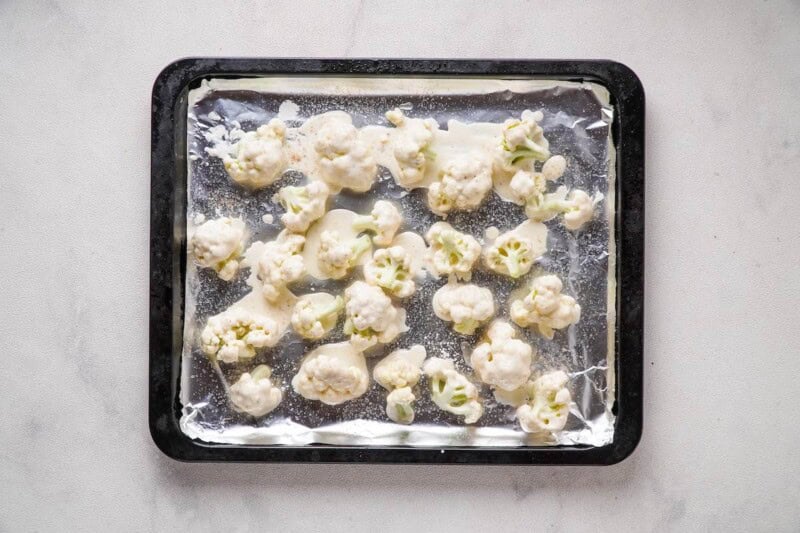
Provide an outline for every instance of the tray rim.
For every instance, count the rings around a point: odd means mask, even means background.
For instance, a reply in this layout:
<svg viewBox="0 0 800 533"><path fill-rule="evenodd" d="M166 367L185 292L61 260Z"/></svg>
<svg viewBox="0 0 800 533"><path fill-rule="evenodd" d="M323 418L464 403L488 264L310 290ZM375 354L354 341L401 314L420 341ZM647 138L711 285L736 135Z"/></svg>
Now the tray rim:
<svg viewBox="0 0 800 533"><path fill-rule="evenodd" d="M627 65L609 60L357 59L190 57L170 62L158 75L152 88L149 336L149 428L154 443L165 455L180 461L202 462L369 463L611 465L619 462L631 455L641 439L643 420L644 223L644 142L645 96L641 81ZM438 77L526 77L598 82L607 88L616 111L611 134L616 147L616 240L617 316L615 338L616 417L614 439L606 446L496 447L435 447L307 445L237 445L208 443L191 439L179 428L180 406L178 393L181 351L183 308L177 321L174 306L183 304L173 300L175 282L185 286L185 216L175 216L175 200L180 178L186 179L185 130L185 108L189 86L207 77L274 76L371 76L392 75Z"/></svg>

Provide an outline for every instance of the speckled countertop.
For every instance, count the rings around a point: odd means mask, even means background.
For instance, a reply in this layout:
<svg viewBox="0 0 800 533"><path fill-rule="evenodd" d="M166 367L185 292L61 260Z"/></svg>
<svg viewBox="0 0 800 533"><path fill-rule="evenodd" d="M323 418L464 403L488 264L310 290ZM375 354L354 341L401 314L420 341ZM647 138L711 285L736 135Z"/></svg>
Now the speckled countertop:
<svg viewBox="0 0 800 533"><path fill-rule="evenodd" d="M675 530L796 531L800 526L800 426L794 422L800 366L800 337L796 334L800 291L800 229L796 214L800 199L800 3L791 2L692 2L616 4L425 2L205 2L113 3L9 0L0 4L0 92L3 96L0 135L0 334L5 342L0 409L0 531L148 531L191 528L197 531L291 531L468 530L483 526L515 531ZM631 459L608 468L197 465L173 463L154 448L146 426L150 87L162 66L185 55L252 56L607 58L624 62L638 73L647 92L646 420L643 440Z"/></svg>

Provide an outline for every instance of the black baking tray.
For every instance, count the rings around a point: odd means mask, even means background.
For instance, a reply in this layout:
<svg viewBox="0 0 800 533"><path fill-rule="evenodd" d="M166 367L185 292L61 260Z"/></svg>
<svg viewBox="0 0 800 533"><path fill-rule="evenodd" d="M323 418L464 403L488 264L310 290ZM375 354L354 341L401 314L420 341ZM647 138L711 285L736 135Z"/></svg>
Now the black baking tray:
<svg viewBox="0 0 800 533"><path fill-rule="evenodd" d="M401 463L514 464L614 464L630 456L641 438L643 419L644 189L644 89L633 71L620 63L602 60L488 60L186 58L170 63L157 77L152 91L150 274L149 427L155 444L170 458L187 461L338 462ZM605 446L454 447L350 446L316 444L299 446L214 444L191 439L180 430L181 405L179 399L186 271L187 96L190 89L198 86L203 78L265 76L269 75L474 77L507 78L516 77L598 82L608 89L615 112L611 129L616 151L616 242L617 316L615 336L616 401L613 408L616 418L613 442Z"/></svg>

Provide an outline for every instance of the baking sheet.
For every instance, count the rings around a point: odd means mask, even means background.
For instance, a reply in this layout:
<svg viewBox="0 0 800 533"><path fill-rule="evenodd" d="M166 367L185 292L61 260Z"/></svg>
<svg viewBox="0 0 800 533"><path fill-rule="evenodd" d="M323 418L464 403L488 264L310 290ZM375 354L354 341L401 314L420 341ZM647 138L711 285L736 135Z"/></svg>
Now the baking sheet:
<svg viewBox="0 0 800 533"><path fill-rule="evenodd" d="M570 164L560 183L603 195L593 221L577 234L566 231L556 219L548 222L548 251L539 262L539 270L557 274L565 281L565 292L575 296L582 307L582 320L550 341L526 330L524 336L539 351L533 371L567 370L574 402L566 429L550 439L529 435L515 428L512 407L496 404L488 387L481 389L486 412L476 425L464 426L456 416L440 411L431 401L422 379L413 426L391 424L384 412L386 392L376 384L361 398L333 407L301 398L289 386L303 355L320 344L301 340L290 330L278 345L242 365L215 367L201 352L197 338L208 317L220 312L250 291L244 271L231 283L219 280L213 271L194 268L190 257L187 263L184 345L180 396L184 409L180 427L188 436L210 442L245 444L304 444L448 446L501 446L570 444L603 445L613 440L614 281L613 276L613 151L609 127L613 114L606 91L597 84L535 80L323 78L261 78L241 80L211 80L189 94L187 227L191 227L197 217L239 216L246 221L252 240L269 240L279 233L281 208L271 198L282 185L302 183L305 176L289 170L278 183L254 193L240 188L229 179L220 159L207 154L215 136L208 133L214 128L253 130L278 114L293 128L309 117L326 111L343 110L352 115L356 126L387 123L382 113L399 105L412 117L434 117L444 129L448 120L500 122L527 109L544 111L543 127L553 153L566 156ZM433 314L429 300L445 279L427 278L407 304L410 330L367 360L371 370L382 354L417 343L425 345L429 355L451 358L461 372L471 373L463 357L476 340L457 335ZM333 198L331 209L340 207L366 214L376 198L389 198L398 203L407 219L402 230L423 233L438 218L427 209L424 189L408 192L396 185L387 170L382 168L376 184L368 194L343 193ZM230 409L223 380L233 383L242 372L266 362L284 391L284 401L275 411L257 421ZM522 208L504 202L494 195L476 212L450 215L448 222L480 239L486 226L495 226L504 232L526 219ZM508 317L507 295L531 276L516 281L477 271L472 282L491 288L498 298L498 316ZM292 286L297 295L316 290L339 293L353 280L309 282ZM345 340L340 325L325 342Z"/></svg>

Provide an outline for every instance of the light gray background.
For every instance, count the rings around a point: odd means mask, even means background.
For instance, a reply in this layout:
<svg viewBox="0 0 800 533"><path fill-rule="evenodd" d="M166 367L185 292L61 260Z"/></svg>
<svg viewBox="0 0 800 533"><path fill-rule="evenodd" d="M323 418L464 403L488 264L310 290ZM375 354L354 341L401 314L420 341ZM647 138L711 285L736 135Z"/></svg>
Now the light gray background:
<svg viewBox="0 0 800 533"><path fill-rule="evenodd" d="M796 531L800 526L800 452L797 421L800 297L800 2L650 2L633 4L568 2L270 2L28 2L4 0L0 2L0 333L4 345L0 398L0 531L93 530L136 531L191 527L196 530L269 531L473 530L480 526L502 530L594 531L599 529L654 530ZM167 460L151 443L146 424L150 91L153 80L167 62L186 55L238 56L612 58L626 63L640 75L647 92L646 429L634 456L616 467L598 468L191 465Z"/></svg>

